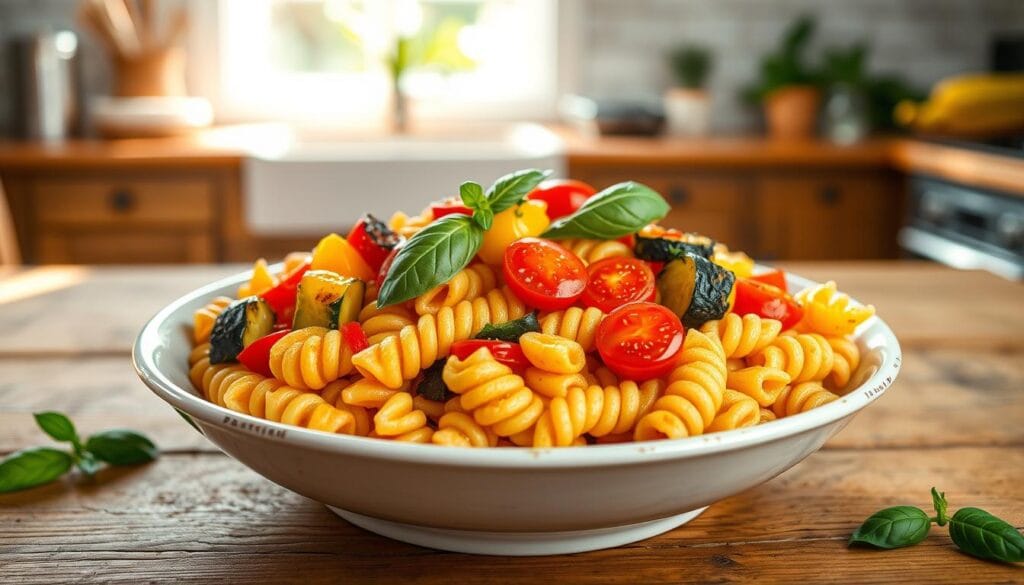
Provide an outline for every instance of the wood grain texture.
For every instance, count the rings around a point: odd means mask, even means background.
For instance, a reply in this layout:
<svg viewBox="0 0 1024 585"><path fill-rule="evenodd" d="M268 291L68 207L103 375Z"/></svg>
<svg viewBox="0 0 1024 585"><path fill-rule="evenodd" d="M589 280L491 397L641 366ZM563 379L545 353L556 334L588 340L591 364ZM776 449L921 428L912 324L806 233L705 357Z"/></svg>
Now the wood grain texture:
<svg viewBox="0 0 1024 585"><path fill-rule="evenodd" d="M904 172L931 175L951 181L998 190L1010 195L1024 196L1024 160L1014 157L969 150L951 145L904 139L893 141L890 147L890 164Z"/></svg>

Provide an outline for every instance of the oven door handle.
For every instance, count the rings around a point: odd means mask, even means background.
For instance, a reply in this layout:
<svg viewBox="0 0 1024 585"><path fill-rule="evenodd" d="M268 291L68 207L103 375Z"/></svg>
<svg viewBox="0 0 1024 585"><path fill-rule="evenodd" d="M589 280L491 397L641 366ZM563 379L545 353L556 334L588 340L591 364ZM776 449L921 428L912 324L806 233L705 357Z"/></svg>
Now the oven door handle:
<svg viewBox="0 0 1024 585"><path fill-rule="evenodd" d="M1024 280L1024 264L999 257L915 227L908 226L901 229L899 235L900 243L904 249L959 269L984 269L1012 280Z"/></svg>

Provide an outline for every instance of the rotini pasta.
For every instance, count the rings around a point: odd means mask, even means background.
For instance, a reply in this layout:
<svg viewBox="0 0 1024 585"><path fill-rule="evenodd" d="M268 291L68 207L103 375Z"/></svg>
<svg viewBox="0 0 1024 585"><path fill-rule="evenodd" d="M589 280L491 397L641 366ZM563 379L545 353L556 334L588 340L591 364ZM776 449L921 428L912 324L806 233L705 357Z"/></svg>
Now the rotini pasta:
<svg viewBox="0 0 1024 585"><path fill-rule="evenodd" d="M702 434L711 423L721 407L726 384L727 370L724 351L716 336L706 334L691 328L687 333L680 359L681 363L669 376L665 394L654 405L653 410L642 418L636 426L634 436L637 441L663 438L677 438Z"/></svg>
<svg viewBox="0 0 1024 585"><path fill-rule="evenodd" d="M601 310L591 307L584 309L577 307L571 307L565 310L550 313L540 316L539 321L543 333L552 335L556 335L576 341L586 353L594 350L594 343L598 327L606 315Z"/></svg>
<svg viewBox="0 0 1024 585"><path fill-rule="evenodd" d="M842 390L846 388L860 363L860 351L856 343L846 338L840 337L831 337L826 339L834 352L833 368L826 380L826 385L832 390Z"/></svg>
<svg viewBox="0 0 1024 585"><path fill-rule="evenodd" d="M794 384L815 380L823 380L832 371L834 364L834 351L826 339L818 334L782 334L767 347L747 359L749 364L782 370L786 372Z"/></svg>
<svg viewBox="0 0 1024 585"><path fill-rule="evenodd" d="M320 327L309 327L291 332L280 339L271 347L269 364L271 371L275 377L296 388L318 390L324 388L327 384L352 371L352 353L338 330L330 330Z"/></svg>
<svg viewBox="0 0 1024 585"><path fill-rule="evenodd" d="M761 409L758 403L747 395L732 389L726 389L723 394L723 400L719 411L705 431L709 433L753 426L761 422Z"/></svg>
<svg viewBox="0 0 1024 585"><path fill-rule="evenodd" d="M779 395L772 408L775 415L780 418L804 412L838 399L839 396L829 391L816 382L809 382L786 387Z"/></svg>
<svg viewBox="0 0 1024 585"><path fill-rule="evenodd" d="M859 325L876 313L873 305L861 306L851 304L849 296L838 292L834 280L823 284L811 287L797 293L796 298L803 306L804 311L803 318L797 326L801 331L813 332L826 336L843 336L852 334Z"/></svg>
<svg viewBox="0 0 1024 585"><path fill-rule="evenodd" d="M728 372L727 379L727 387L743 394L753 399L761 406L767 407L772 405L778 396L789 383L791 379L788 373L778 368L759 366L752 366L740 370Z"/></svg>
<svg viewBox="0 0 1024 585"><path fill-rule="evenodd" d="M468 339L485 325L492 323L501 323L524 316L526 310L525 305L505 289L495 289L484 296L470 301L461 301L453 307L444 307L435 315L422 315L416 325L403 327L396 336L390 336L356 354L352 359L354 366L365 377L376 379L390 388L399 388L403 382L414 378L423 370L439 359L449 355L452 342Z"/></svg>
<svg viewBox="0 0 1024 585"><path fill-rule="evenodd" d="M403 327L416 324L416 318L412 311L401 305L392 305L378 310L376 300L365 305L361 310L358 317L361 327L370 344L378 343L386 337L396 335Z"/></svg>
<svg viewBox="0 0 1024 585"><path fill-rule="evenodd" d="M555 374L577 374L582 371L586 363L586 357L581 345L575 341L560 336L541 333L527 332L520 337L519 342L528 361L536 368Z"/></svg>
<svg viewBox="0 0 1024 585"><path fill-rule="evenodd" d="M703 333L717 335L721 342L727 358L742 358L763 349L773 341L783 329L780 321L762 318L755 314L749 314L741 316L734 313L728 313L720 320L707 322L700 328Z"/></svg>
<svg viewBox="0 0 1024 585"><path fill-rule="evenodd" d="M497 435L507 437L521 432L533 426L544 410L543 402L527 387L520 376L513 374L510 368L496 361L486 348L480 348L464 360L452 356L447 362L443 371L443 380L450 390L460 396L460 406L471 414L478 424L488 427Z"/></svg>
<svg viewBox="0 0 1024 585"><path fill-rule="evenodd" d="M392 231L406 238L412 237L417 232L430 223L432 219L429 208L416 216L408 216L400 211L393 214L389 221L389 226Z"/></svg>
<svg viewBox="0 0 1024 585"><path fill-rule="evenodd" d="M415 299L414 304L415 311L418 315L435 314L443 307L450 307L464 300L471 300L479 297L494 289L497 285L497 278L492 268L481 262L467 267L459 272L447 283L440 285L421 295Z"/></svg>
<svg viewBox="0 0 1024 585"><path fill-rule="evenodd" d="M214 299L194 313L193 322L193 339L195 344L201 344L209 340L216 319L226 307L232 303L233 299L223 296L219 296Z"/></svg>
<svg viewBox="0 0 1024 585"><path fill-rule="evenodd" d="M405 392L396 392L385 401L374 416L374 430L378 436L393 438L398 441L417 442L421 443L430 442L433 431L427 424L427 417L424 412L415 408L412 396Z"/></svg>
<svg viewBox="0 0 1024 585"><path fill-rule="evenodd" d="M573 239L568 239L558 242L565 248L569 250L582 260L585 265L609 258L634 258L633 250L625 244L617 240Z"/></svg>
<svg viewBox="0 0 1024 585"><path fill-rule="evenodd" d="M533 438L533 447L567 446L575 444L585 433L597 438L628 433L649 413L661 394L664 384L658 378L638 384L632 381L621 381L617 385L580 387L571 387L566 396L552 399L546 411L537 423Z"/></svg>

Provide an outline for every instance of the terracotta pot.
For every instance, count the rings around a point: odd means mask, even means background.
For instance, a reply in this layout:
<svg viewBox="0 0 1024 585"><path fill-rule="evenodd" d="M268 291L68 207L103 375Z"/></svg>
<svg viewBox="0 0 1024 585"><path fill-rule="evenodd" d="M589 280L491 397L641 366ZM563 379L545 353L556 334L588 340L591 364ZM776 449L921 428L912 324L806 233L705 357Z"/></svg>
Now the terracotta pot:
<svg viewBox="0 0 1024 585"><path fill-rule="evenodd" d="M119 56L115 60L116 78L115 97L142 97L165 96L182 97L187 95L185 84L185 55L183 50L177 47L171 47L152 50L132 57Z"/></svg>
<svg viewBox="0 0 1024 585"><path fill-rule="evenodd" d="M811 86L791 86L779 89L768 95L764 102L765 111L769 133L773 138L792 139L810 138L815 135L817 118L821 96L818 88Z"/></svg>
<svg viewBox="0 0 1024 585"><path fill-rule="evenodd" d="M706 91L696 89L672 88L665 93L663 103L666 116L668 133L677 136L701 136L707 134L710 126L711 112L711 106L710 99Z"/></svg>

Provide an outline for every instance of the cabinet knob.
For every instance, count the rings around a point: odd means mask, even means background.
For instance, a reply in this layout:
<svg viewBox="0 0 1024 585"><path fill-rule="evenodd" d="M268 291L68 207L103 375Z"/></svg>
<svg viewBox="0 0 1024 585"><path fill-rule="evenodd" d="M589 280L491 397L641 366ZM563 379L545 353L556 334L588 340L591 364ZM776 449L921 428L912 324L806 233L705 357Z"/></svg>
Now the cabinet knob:
<svg viewBox="0 0 1024 585"><path fill-rule="evenodd" d="M838 203L841 195L841 192L839 188L833 185L824 186L819 193L819 198L824 205L829 207L834 206Z"/></svg>
<svg viewBox="0 0 1024 585"><path fill-rule="evenodd" d="M136 203L134 194L129 190L124 188L120 188L113 191L109 200L110 207L116 212L121 213L125 213L134 208Z"/></svg>
<svg viewBox="0 0 1024 585"><path fill-rule="evenodd" d="M671 187L669 191L669 200L674 205L681 205L686 203L689 198L689 194L685 188L677 185Z"/></svg>

